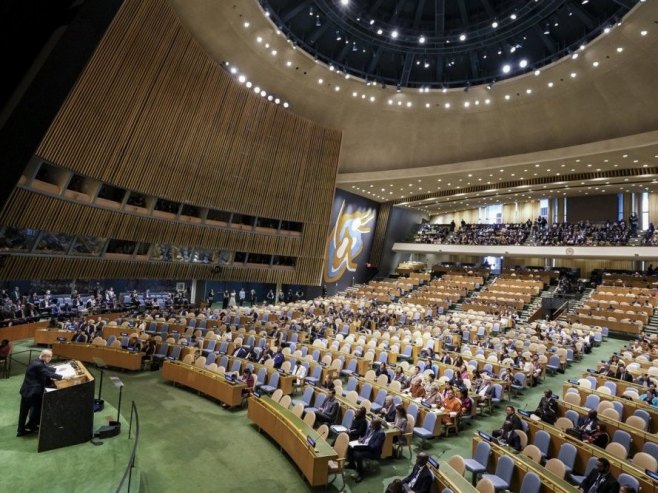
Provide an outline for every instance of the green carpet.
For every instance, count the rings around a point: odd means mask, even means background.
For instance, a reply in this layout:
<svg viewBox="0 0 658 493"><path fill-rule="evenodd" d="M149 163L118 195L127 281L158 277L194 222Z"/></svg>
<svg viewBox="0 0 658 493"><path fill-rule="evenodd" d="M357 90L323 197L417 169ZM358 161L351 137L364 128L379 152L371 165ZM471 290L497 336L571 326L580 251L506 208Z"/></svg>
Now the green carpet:
<svg viewBox="0 0 658 493"><path fill-rule="evenodd" d="M269 492L298 492L310 490L292 461L264 434L259 433L246 417L246 410L230 411L193 391L174 386L163 381L157 372L134 373L109 371L106 376L116 375L125 383L122 410L128 416L130 400L136 401L141 421L141 435L137 463L142 492L157 492L207 490L250 493L265 489ZM117 437L105 440L103 447L85 444L40 454L36 454L36 438L15 438L19 399L18 390L22 381L23 366L14 363L11 379L0 381L0 418L4 424L0 428L0 462L4 465L3 490L15 492L42 490L47 483L47 491L104 492L115 491L128 460L131 442L127 437L127 428ZM612 340L570 367L565 374L547 378L546 385L529 389L512 401L513 405L533 411L546 387L561 395L561 384L568 378L574 378L619 347L620 342ZM357 493L381 493L392 479L408 474L413 463L407 458L384 460L358 484L352 479L353 471L347 471L345 491ZM442 460L457 454L470 458L472 432L478 429L490 431L503 424L503 405L490 416L482 417L456 437L434 439L427 451L436 456L444 452ZM111 405L117 405L117 392L106 383L102 396ZM98 425L113 412L106 409L97 417ZM339 477L328 491L337 491L342 484Z"/></svg>

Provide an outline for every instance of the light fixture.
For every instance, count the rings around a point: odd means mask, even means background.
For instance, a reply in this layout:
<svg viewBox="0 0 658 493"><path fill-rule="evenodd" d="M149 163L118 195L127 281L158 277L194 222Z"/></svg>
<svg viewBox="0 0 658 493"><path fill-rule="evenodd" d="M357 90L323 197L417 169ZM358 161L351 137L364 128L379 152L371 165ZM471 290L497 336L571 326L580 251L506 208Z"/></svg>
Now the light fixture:
<svg viewBox="0 0 658 493"><path fill-rule="evenodd" d="M399 34L397 30L393 30L391 34L391 36L394 40L395 39L397 38Z"/></svg>
<svg viewBox="0 0 658 493"><path fill-rule="evenodd" d="M503 73L509 73L511 70L511 66L508 64L504 64L502 68Z"/></svg>
<svg viewBox="0 0 658 493"><path fill-rule="evenodd" d="M421 35L419 38L418 42L421 44L424 44L426 40L425 36Z"/></svg>

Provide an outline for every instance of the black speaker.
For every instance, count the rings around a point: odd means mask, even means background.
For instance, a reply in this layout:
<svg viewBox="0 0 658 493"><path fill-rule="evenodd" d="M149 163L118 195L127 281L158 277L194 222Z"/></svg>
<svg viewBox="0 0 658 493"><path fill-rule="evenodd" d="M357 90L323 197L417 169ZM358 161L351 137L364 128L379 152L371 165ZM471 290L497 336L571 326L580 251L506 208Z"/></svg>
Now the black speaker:
<svg viewBox="0 0 658 493"><path fill-rule="evenodd" d="M120 434L121 428L121 423L118 421L109 421L109 424L101 427L94 433L94 437L101 439L110 438L116 436Z"/></svg>

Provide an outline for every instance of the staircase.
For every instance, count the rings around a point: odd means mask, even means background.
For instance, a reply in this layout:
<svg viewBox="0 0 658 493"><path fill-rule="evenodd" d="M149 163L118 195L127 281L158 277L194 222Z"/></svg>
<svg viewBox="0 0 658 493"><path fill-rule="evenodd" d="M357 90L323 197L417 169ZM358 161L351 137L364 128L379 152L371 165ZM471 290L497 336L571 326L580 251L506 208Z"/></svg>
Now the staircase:
<svg viewBox="0 0 658 493"><path fill-rule="evenodd" d="M648 324L643 328L644 332L648 334L658 334L658 312L654 312L654 313L650 319Z"/></svg>

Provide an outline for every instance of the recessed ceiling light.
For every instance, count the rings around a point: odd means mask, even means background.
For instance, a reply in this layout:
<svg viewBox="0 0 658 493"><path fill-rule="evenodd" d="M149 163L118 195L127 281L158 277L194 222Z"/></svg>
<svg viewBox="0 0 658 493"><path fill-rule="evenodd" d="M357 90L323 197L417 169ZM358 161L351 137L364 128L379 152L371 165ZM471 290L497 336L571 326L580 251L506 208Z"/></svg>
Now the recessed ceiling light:
<svg viewBox="0 0 658 493"><path fill-rule="evenodd" d="M615 50L619 53L623 52L623 47L619 47Z"/></svg>
<svg viewBox="0 0 658 493"><path fill-rule="evenodd" d="M578 75L574 72L572 72L570 75L571 78L574 78Z"/></svg>
<svg viewBox="0 0 658 493"><path fill-rule="evenodd" d="M592 67L597 67L599 66L599 62L598 61L594 61L592 65L594 66Z"/></svg>
<svg viewBox="0 0 658 493"><path fill-rule="evenodd" d="M644 30L640 32L641 36L646 36L648 33L648 31L646 30Z"/></svg>
<svg viewBox="0 0 658 493"><path fill-rule="evenodd" d="M394 40L395 39L397 38L399 34L397 30L395 30L391 32L391 36Z"/></svg>
<svg viewBox="0 0 658 493"><path fill-rule="evenodd" d="M502 68L503 73L509 73L511 70L511 66L508 64L504 64Z"/></svg>

